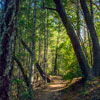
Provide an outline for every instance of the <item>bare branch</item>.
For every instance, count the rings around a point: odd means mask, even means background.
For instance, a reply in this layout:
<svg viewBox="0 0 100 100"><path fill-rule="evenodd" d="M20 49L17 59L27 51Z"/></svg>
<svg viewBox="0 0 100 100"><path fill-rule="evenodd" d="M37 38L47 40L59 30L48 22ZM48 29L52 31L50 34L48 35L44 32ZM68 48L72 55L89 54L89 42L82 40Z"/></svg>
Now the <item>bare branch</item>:
<svg viewBox="0 0 100 100"><path fill-rule="evenodd" d="M53 8L43 7L43 9L45 9L57 11L57 9Z"/></svg>
<svg viewBox="0 0 100 100"><path fill-rule="evenodd" d="M100 7L95 3L92 4L95 5L98 10L100 11Z"/></svg>

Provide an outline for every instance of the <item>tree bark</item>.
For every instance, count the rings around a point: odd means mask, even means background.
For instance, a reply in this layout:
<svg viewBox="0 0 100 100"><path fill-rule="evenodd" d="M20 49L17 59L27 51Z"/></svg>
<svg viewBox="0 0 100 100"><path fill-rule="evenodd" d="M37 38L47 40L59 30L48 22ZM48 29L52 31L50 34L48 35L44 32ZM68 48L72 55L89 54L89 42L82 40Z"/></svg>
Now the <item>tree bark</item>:
<svg viewBox="0 0 100 100"><path fill-rule="evenodd" d="M12 74L13 64L13 60L14 52L15 44L16 28L17 22L16 24L17 20L17 17L19 5L19 1L21 0L7 0L6 2L5 0L4 8L2 13L2 17L1 19L2 21L0 27L0 100L8 100L10 99L9 95L10 91L9 92L11 78Z"/></svg>
<svg viewBox="0 0 100 100"><path fill-rule="evenodd" d="M34 9L33 13L34 11L33 16L33 27L32 40L32 47L31 60L31 64L29 74L29 96L30 94L29 100L32 100L32 80L34 80L34 67L35 63L34 65L35 59L35 43L36 29L36 21L37 7L37 0L34 0Z"/></svg>

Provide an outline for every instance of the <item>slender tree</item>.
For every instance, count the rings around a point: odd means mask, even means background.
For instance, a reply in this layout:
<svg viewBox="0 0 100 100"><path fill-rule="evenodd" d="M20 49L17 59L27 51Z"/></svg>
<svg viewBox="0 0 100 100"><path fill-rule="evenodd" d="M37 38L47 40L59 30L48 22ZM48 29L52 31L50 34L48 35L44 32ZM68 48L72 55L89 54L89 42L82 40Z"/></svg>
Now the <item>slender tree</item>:
<svg viewBox="0 0 100 100"><path fill-rule="evenodd" d="M33 28L32 41L32 50L31 59L31 63L29 75L29 93L30 97L29 100L32 100L32 79L34 76L33 77L34 73L34 69L35 63L34 65L35 59L35 42L36 28L36 14L37 10L36 12L37 8L36 10L37 6L37 1L35 0L34 3L34 9L33 14L34 12L33 17Z"/></svg>
<svg viewBox="0 0 100 100"><path fill-rule="evenodd" d="M44 29L45 27L44 32L44 68L46 74L47 72L47 36L46 27L46 23L43 25L45 26ZM45 81L47 81L46 75L45 77ZM45 20L46 18L46 12L45 14Z"/></svg>
<svg viewBox="0 0 100 100"><path fill-rule="evenodd" d="M57 67L58 55L58 41L59 41L57 36L57 41L55 53L55 59L54 70L54 74L57 75Z"/></svg>
<svg viewBox="0 0 100 100"><path fill-rule="evenodd" d="M80 15L79 10L80 12L79 0L77 0L76 6L77 6L76 12L77 16L77 35L80 40Z"/></svg>

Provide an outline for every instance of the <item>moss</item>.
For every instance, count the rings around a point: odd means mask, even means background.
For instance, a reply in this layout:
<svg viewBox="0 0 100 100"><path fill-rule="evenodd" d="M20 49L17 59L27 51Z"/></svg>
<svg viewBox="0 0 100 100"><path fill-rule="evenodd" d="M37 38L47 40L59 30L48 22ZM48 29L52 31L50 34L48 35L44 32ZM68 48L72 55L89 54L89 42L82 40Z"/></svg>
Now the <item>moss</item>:
<svg viewBox="0 0 100 100"><path fill-rule="evenodd" d="M4 76L8 75L11 69L11 66L8 66L5 71Z"/></svg>

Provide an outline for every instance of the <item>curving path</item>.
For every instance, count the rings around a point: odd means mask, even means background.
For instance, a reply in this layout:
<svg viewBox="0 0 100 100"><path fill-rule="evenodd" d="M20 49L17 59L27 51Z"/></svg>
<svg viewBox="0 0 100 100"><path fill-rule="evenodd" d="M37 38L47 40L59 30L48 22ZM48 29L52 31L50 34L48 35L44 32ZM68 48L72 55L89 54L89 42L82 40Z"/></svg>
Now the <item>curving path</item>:
<svg viewBox="0 0 100 100"><path fill-rule="evenodd" d="M45 88L41 90L37 90L37 94L38 93L35 98L35 100L64 100L64 94L63 96L64 93L59 91L63 90L65 88L66 84L70 83L67 81L62 80L62 77L60 76L52 76L51 78L52 82L45 87Z"/></svg>

